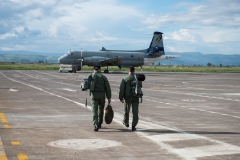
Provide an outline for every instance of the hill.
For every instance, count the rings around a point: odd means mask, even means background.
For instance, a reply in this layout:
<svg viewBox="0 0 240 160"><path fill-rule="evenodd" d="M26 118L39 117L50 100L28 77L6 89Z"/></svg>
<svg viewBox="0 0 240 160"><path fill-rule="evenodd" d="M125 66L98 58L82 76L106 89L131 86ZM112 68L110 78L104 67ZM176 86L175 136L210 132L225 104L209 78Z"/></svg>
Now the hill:
<svg viewBox="0 0 240 160"><path fill-rule="evenodd" d="M47 61L49 63L58 63L58 58L64 53L42 53L38 52L20 51L0 51L0 62L17 62L32 63L36 63L40 61L45 62Z"/></svg>
<svg viewBox="0 0 240 160"><path fill-rule="evenodd" d="M180 58L169 60L165 60L160 62L161 64L172 65L187 65L192 66L194 65L199 66L197 65L203 66L207 66L208 63L210 63L213 65L218 66L221 64L224 66L230 65L229 66L235 65L236 66L240 66L240 54L232 55L214 54L204 54L197 52L181 52L183 53L175 52L167 52L166 55L179 55L182 57Z"/></svg>

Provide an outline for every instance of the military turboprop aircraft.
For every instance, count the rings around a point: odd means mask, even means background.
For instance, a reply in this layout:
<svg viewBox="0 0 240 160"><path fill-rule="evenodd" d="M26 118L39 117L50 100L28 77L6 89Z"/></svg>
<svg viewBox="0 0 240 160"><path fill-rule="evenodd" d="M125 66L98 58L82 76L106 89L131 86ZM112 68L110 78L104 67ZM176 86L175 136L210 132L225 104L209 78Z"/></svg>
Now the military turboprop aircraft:
<svg viewBox="0 0 240 160"><path fill-rule="evenodd" d="M103 66L107 66L107 69L103 71L105 72L103 73L108 73L108 66L117 66L121 69L122 66L128 67L129 66L139 66L151 64L158 61L168 59L178 58L181 56L175 55L165 55L163 43L162 32L155 31L151 42L149 48L141 50L108 50L103 47L100 51L82 51L84 50L76 51L70 51L65 54L58 59L59 63L61 64L68 65L72 65L73 70L72 71L76 73L76 71L80 71L83 65L93 66L96 65Z"/></svg>

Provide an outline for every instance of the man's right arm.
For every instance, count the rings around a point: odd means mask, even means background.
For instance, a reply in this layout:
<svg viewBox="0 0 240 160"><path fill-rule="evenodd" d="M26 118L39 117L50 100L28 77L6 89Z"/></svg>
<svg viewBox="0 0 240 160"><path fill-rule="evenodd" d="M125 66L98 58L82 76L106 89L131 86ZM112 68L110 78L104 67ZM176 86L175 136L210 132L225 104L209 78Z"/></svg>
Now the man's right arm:
<svg viewBox="0 0 240 160"><path fill-rule="evenodd" d="M111 90L109 82L107 78L105 76L105 81L104 79L105 83L104 81L105 85L105 88L107 99L111 101L110 98L111 100Z"/></svg>

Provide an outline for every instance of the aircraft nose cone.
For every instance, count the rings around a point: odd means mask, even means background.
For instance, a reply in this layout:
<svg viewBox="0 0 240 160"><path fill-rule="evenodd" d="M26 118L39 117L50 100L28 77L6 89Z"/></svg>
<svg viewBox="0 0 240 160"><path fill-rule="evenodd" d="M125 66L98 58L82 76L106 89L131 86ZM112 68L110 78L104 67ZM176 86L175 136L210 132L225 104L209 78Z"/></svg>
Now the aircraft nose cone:
<svg viewBox="0 0 240 160"><path fill-rule="evenodd" d="M61 63L63 62L63 56L62 56L58 58L58 62Z"/></svg>
<svg viewBox="0 0 240 160"><path fill-rule="evenodd" d="M58 63L61 63L61 58L58 58Z"/></svg>

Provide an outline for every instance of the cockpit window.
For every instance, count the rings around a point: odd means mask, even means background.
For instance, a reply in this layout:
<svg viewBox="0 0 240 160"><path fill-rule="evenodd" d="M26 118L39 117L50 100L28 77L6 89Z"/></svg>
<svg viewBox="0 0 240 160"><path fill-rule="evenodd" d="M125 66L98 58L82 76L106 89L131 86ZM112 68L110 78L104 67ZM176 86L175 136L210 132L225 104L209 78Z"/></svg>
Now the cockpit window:
<svg viewBox="0 0 240 160"><path fill-rule="evenodd" d="M67 54L68 55L72 55L74 53L72 51L68 51Z"/></svg>

